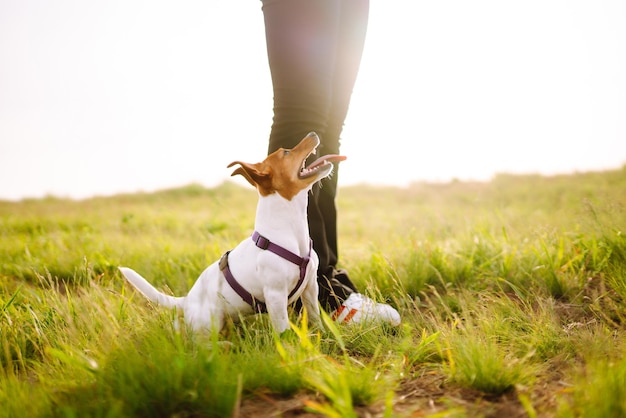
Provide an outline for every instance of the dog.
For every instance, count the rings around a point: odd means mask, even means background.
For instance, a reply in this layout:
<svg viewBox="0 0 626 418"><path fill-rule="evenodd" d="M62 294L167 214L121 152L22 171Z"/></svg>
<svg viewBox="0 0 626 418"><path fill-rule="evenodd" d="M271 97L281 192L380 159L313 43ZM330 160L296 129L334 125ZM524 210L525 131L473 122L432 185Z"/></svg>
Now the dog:
<svg viewBox="0 0 626 418"><path fill-rule="evenodd" d="M186 323L194 330L221 330L227 316L237 319L241 316L258 312L267 312L274 330L281 333L289 328L288 305L300 298L312 324L320 325L317 276L318 256L312 248L307 219L308 194L314 184L331 175L334 163L345 160L344 155L325 155L306 166L307 157L315 153L320 141L316 133L311 132L292 149L279 149L271 154L262 162L251 164L238 161L233 162L227 167L238 166L231 175L241 175L257 189L258 195L254 234L204 270L185 297L174 297L160 292L134 270L126 267L119 268L124 277L141 293L148 299L165 307L182 309Z"/></svg>

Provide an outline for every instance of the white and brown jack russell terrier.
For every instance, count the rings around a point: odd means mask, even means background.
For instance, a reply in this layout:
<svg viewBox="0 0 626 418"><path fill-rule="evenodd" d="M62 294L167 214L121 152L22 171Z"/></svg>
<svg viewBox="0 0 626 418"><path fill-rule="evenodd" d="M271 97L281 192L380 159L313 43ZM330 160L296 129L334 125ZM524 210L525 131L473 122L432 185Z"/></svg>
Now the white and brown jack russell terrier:
<svg viewBox="0 0 626 418"><path fill-rule="evenodd" d="M308 193L316 182L330 175L333 170L333 162L343 161L345 157L337 155L324 155L305 168L305 161L316 149L320 142L316 133L309 133L294 149L280 149L271 154L262 163L250 164L236 161L227 166L240 165L231 175L241 174L258 190L259 198L256 213L254 234L204 270L185 297L173 297L160 292L131 268L120 267L121 272L132 285L150 300L166 307L176 307L183 310L186 323L194 330L211 329L221 330L226 316L236 319L241 315L267 311L275 331L281 333L289 328L288 305L301 298L312 323L319 324L318 285L317 280L318 258L312 248L307 219Z"/></svg>

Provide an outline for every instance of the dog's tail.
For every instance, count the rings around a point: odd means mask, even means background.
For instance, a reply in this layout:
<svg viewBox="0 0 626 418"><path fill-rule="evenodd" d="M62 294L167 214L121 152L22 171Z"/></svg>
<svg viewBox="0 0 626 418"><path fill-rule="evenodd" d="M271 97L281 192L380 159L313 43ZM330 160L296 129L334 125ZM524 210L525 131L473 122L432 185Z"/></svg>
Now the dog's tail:
<svg viewBox="0 0 626 418"><path fill-rule="evenodd" d="M127 280L141 293L150 300L158 304L169 308L182 307L185 297L174 297L163 293L159 291L154 287L139 274L130 268L123 267L119 267L119 269Z"/></svg>

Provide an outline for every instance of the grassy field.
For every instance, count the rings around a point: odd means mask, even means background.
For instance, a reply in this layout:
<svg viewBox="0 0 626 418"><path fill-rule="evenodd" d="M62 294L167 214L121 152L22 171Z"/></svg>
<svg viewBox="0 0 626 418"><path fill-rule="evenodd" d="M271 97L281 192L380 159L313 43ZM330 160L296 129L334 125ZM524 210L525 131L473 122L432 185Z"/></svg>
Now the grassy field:
<svg viewBox="0 0 626 418"><path fill-rule="evenodd" d="M281 336L274 335L265 314L249 317L239 324L230 323L220 335L194 335L174 325L178 313L151 305L124 283L116 266L131 266L168 293L184 295L202 270L252 232L256 192L228 183L212 190L194 186L148 194L126 195L77 201L52 198L0 203L0 417L246 417L267 416L494 417L625 417L626 413L626 166L623 170L552 177L499 175L489 183L416 184L404 189L359 186L340 190L340 247L342 263L365 294L396 306L404 320L399 329L373 325L337 326L327 319L325 330L309 329L302 317L293 316L293 330Z"/></svg>

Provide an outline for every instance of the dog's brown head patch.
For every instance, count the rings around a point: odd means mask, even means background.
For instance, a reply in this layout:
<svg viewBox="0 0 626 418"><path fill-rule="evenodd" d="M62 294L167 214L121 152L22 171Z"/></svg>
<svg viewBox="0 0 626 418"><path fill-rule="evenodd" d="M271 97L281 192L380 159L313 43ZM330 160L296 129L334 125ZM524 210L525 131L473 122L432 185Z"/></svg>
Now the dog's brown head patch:
<svg viewBox="0 0 626 418"><path fill-rule="evenodd" d="M340 161L346 158L334 155L322 157L306 168L304 167L307 157L313 153L319 144L319 137L314 133L309 133L294 149L279 149L268 156L264 161L252 164L236 161L227 166L240 165L231 175L242 175L252 185L257 188L262 197L278 192L285 199L290 200L302 190L330 174L332 170L332 161Z"/></svg>

